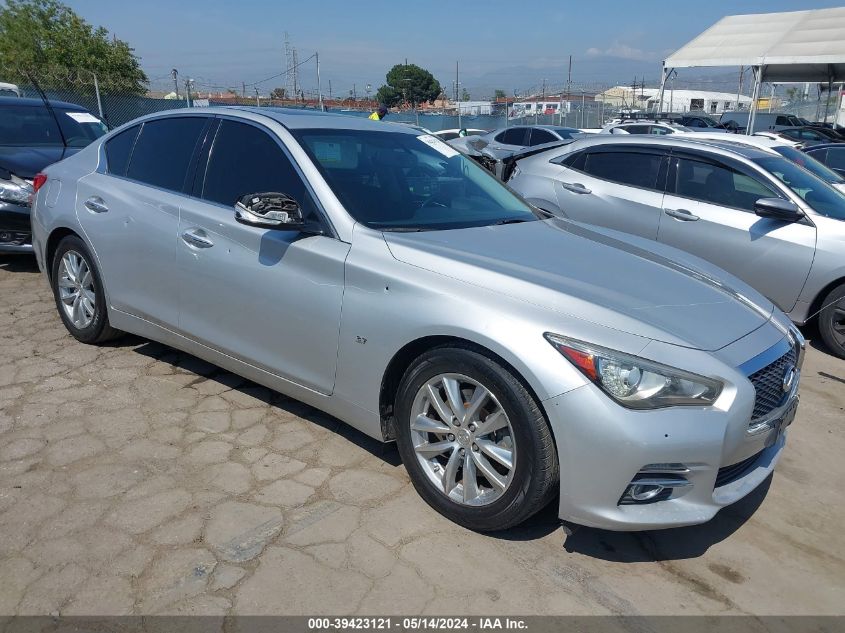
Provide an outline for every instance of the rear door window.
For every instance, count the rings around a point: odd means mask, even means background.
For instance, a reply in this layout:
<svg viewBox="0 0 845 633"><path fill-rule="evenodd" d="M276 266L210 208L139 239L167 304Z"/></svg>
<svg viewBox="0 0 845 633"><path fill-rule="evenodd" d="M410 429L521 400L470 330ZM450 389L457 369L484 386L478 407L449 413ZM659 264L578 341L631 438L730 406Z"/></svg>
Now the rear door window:
<svg viewBox="0 0 845 633"><path fill-rule="evenodd" d="M630 134L649 134L651 130L651 126L647 125L631 125L623 127L626 131Z"/></svg>
<svg viewBox="0 0 845 633"><path fill-rule="evenodd" d="M150 185L173 191L182 192L187 172L195 148L208 119L204 117L172 117L144 122L135 144L126 174L128 178Z"/></svg>
<svg viewBox="0 0 845 633"><path fill-rule="evenodd" d="M105 144L105 151L107 162L107 171L111 174L121 176L125 176L129 162L131 152L141 126L136 125L110 138Z"/></svg>
<svg viewBox="0 0 845 633"><path fill-rule="evenodd" d="M526 145L526 139L528 128L520 127L509 129L496 137L496 140L502 143L512 145Z"/></svg>
<svg viewBox="0 0 845 633"><path fill-rule="evenodd" d="M539 128L531 129L529 146L535 146L560 140L549 131Z"/></svg>
<svg viewBox="0 0 845 633"><path fill-rule="evenodd" d="M657 153L629 151L602 151L586 153L584 165L579 170L595 177L625 185L655 190L662 189L657 182L661 161L665 156L661 153ZM578 169L573 162L572 168Z"/></svg>

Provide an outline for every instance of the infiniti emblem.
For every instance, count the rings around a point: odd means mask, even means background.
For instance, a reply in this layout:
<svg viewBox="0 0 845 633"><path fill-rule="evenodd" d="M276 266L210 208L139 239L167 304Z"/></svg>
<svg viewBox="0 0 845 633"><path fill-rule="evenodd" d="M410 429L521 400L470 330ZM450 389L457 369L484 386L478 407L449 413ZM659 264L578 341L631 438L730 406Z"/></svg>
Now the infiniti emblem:
<svg viewBox="0 0 845 633"><path fill-rule="evenodd" d="M784 392L789 392L791 389L794 383L796 375L796 369L794 365L789 365L786 369L783 377L782 388Z"/></svg>

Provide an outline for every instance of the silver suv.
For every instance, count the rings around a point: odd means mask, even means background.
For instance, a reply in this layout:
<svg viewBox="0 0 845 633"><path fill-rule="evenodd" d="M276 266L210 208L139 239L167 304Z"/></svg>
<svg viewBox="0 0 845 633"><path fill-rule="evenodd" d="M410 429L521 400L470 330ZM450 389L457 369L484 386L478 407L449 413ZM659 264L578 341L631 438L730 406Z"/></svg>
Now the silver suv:
<svg viewBox="0 0 845 633"><path fill-rule="evenodd" d="M768 297L798 325L818 315L821 335L833 353L845 358L845 195L792 161L764 150L724 141L676 135L668 138L596 136L520 160L508 184L538 207L570 219L630 233L685 250L730 271Z"/></svg>
<svg viewBox="0 0 845 633"><path fill-rule="evenodd" d="M153 115L126 125L48 170L38 183L33 215L34 249L53 291L59 316L75 338L95 344L126 331L177 347L329 413L380 441L395 441L414 486L430 505L459 524L481 531L515 526L558 496L560 517L577 523L613 529L647 529L700 523L755 489L774 469L796 410L803 341L783 314L750 287L706 262L668 247L551 218L526 204L483 169L440 140L405 126L335 115L271 109L207 108Z"/></svg>

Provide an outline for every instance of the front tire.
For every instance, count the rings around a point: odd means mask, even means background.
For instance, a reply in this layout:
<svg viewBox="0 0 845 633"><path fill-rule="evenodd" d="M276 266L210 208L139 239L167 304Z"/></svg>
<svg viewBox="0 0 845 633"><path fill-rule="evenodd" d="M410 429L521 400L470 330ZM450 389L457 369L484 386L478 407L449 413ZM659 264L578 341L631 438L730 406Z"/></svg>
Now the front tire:
<svg viewBox="0 0 845 633"><path fill-rule="evenodd" d="M502 530L521 523L548 504L558 488L558 460L550 428L538 404L526 388L507 368L472 349L454 346L437 348L423 354L408 368L399 387L395 409L398 448L415 489L429 505L451 520L472 530L487 531Z"/></svg>
<svg viewBox="0 0 845 633"><path fill-rule="evenodd" d="M833 354L841 358L845 358L845 283L831 290L822 303L824 307L819 314L819 329L822 339Z"/></svg>
<svg viewBox="0 0 845 633"><path fill-rule="evenodd" d="M55 252L51 266L51 283L58 312L67 330L80 342L92 344L100 343L119 336L120 332L109 325L106 300L101 277L93 256L83 241L75 235L70 235L61 240Z"/></svg>

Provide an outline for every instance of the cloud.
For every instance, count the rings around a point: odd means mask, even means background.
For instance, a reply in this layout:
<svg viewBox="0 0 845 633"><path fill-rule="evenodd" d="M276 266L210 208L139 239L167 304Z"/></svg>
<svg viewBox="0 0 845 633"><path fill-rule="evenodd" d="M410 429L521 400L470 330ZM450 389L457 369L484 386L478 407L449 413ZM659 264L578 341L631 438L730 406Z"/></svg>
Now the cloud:
<svg viewBox="0 0 845 633"><path fill-rule="evenodd" d="M656 61L661 59L661 53L652 51L645 51L639 48L634 47L616 40L607 49L602 49L594 47L589 48L585 51L586 57L608 57L640 61Z"/></svg>

